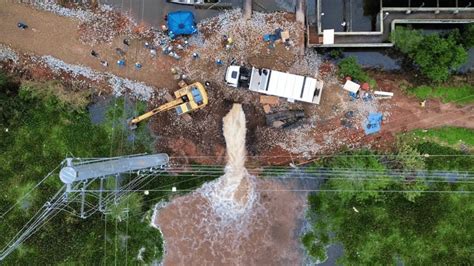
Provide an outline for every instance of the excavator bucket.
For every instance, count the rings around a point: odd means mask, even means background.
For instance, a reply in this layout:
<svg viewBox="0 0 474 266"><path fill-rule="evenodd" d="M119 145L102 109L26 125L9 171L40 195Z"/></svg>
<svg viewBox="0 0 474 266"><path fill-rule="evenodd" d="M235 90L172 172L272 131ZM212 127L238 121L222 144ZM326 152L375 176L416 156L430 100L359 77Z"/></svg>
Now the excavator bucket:
<svg viewBox="0 0 474 266"><path fill-rule="evenodd" d="M132 124L132 120L135 118L133 117L128 119L127 120L127 124L130 130L135 130L137 128L137 124L133 123Z"/></svg>

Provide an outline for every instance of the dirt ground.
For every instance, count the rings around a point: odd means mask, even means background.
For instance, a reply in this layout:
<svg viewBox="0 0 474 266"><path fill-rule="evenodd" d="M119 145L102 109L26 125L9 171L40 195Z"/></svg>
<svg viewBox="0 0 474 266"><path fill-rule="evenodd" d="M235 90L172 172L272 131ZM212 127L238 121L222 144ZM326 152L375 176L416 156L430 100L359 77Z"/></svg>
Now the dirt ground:
<svg viewBox="0 0 474 266"><path fill-rule="evenodd" d="M151 118L150 127L157 137L156 150L169 153L172 158L187 163L220 164L224 163L225 148L222 133L222 118L230 109L233 103L242 103L247 119L247 147L250 165L301 163L306 162L322 154L330 154L344 147L363 147L381 149L390 149L396 133L417 128L431 128L449 125L474 128L474 118L473 105L461 107L451 104L443 104L437 101L428 101L425 108L421 108L417 99L408 96L399 88L408 82L402 74L378 73L372 74L383 90L394 92L394 98L387 100L377 100L370 102L352 101L341 88L343 82L335 77L333 65L319 60L319 56L311 51L303 58L293 49L285 49L283 45L278 45L273 49L269 49L259 39L263 30L252 30L250 36L240 36L240 28L227 26L226 30L240 37L235 40L237 49L230 53L215 46L223 32L206 32L209 42L202 47L185 51L180 61L159 52L157 58L152 59L148 50L143 47L144 40L132 39L125 56L128 65L120 69L114 62L119 58L114 49L118 47L126 49L122 43L124 36L118 36L111 43L85 44L79 40L79 21L34 9L26 5L3 1L0 5L0 43L7 45L19 53L39 56L50 55L67 63L87 66L98 72L109 72L118 76L140 81L159 89L166 88L171 91L177 88L177 82L171 73L171 66L183 69L191 81L210 81L208 106L192 114L193 122L187 122L172 112L162 113ZM240 89L229 88L222 83L226 66L217 66L214 61L216 54L227 62L234 56L246 63L304 75L315 75L324 80L325 84L320 105L289 103L281 98L279 106L272 106L271 111L286 110L304 110L306 117L299 125L285 129L266 126L264 107L259 101L259 94ZM33 79L60 79L64 82L72 82L77 78L64 73L59 76L40 63L28 62L23 68L30 72ZM361 126L368 113L376 111L384 114L381 133L366 136ZM272 22L272 27L281 23L292 29L291 15ZM165 102L164 98L156 97L149 102L150 109ZM26 22L31 28L23 31L17 28L16 24L19 20ZM351 110L357 115L348 123L344 115ZM195 61L188 55L194 51L200 52L201 59ZM143 68L137 71L132 64L138 61L143 64ZM79 77L99 88L102 84ZM105 68L100 63L101 59L109 61L109 66ZM100 59L90 55L92 49L98 52ZM253 43L259 48L246 52Z"/></svg>
<svg viewBox="0 0 474 266"><path fill-rule="evenodd" d="M142 81L150 85L160 88L177 88L177 84L169 70L176 62L174 58L159 55L157 59L152 59L148 52L143 46L143 41L131 40L125 59L128 65L123 68L118 67L115 62L121 58L115 53L115 48L125 48L122 42L125 36L118 36L110 43L88 45L81 42L79 31L80 22L67 17L58 16L52 13L35 9L23 4L19 4L8 1L1 1L0 6L0 42L9 46L21 53L31 53L38 56L49 55L62 60L67 63L87 66L100 72L109 72L119 76ZM17 24L21 20L31 28L25 30L17 29ZM142 63L143 68L136 71L133 65L136 61ZM100 60L105 60L109 62L109 66L105 68L101 65ZM92 49L99 54L99 59L91 56Z"/></svg>

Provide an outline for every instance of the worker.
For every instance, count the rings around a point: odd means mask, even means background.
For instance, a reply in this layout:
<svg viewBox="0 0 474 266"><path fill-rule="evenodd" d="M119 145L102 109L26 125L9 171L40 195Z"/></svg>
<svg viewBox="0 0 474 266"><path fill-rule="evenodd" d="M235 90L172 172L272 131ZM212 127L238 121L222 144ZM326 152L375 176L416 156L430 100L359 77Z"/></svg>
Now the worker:
<svg viewBox="0 0 474 266"><path fill-rule="evenodd" d="M193 59L198 59L199 56L198 53L194 52L192 55Z"/></svg>
<svg viewBox="0 0 474 266"><path fill-rule="evenodd" d="M23 30L24 30L29 27L28 26L28 25L22 22L18 22L17 25L17 27Z"/></svg>
<svg viewBox="0 0 474 266"><path fill-rule="evenodd" d="M348 24L345 20L341 23L341 27L342 26L344 31L347 31L348 25Z"/></svg>
<svg viewBox="0 0 474 266"><path fill-rule="evenodd" d="M157 55L157 50L153 48L151 50L150 48L150 53L152 58L156 57Z"/></svg>
<svg viewBox="0 0 474 266"><path fill-rule="evenodd" d="M217 59L216 62L217 65L223 65L223 61L221 59Z"/></svg>
<svg viewBox="0 0 474 266"><path fill-rule="evenodd" d="M162 26L161 24L161 28L163 32L167 32L168 30L167 26L163 24Z"/></svg>
<svg viewBox="0 0 474 266"><path fill-rule="evenodd" d="M139 70L142 68L142 64L138 62L135 63L135 67L138 71Z"/></svg>
<svg viewBox="0 0 474 266"><path fill-rule="evenodd" d="M128 39L124 39L123 42L124 45L129 46L129 40Z"/></svg>
<svg viewBox="0 0 474 266"><path fill-rule="evenodd" d="M145 46L146 49L150 49L150 46L149 42L145 42L144 46Z"/></svg>
<svg viewBox="0 0 474 266"><path fill-rule="evenodd" d="M207 81L205 83L205 87L208 88L209 88L211 84L209 83L211 82Z"/></svg>
<svg viewBox="0 0 474 266"><path fill-rule="evenodd" d="M94 57L98 57L98 53L96 51L92 50L91 53L92 56Z"/></svg>
<svg viewBox="0 0 474 266"><path fill-rule="evenodd" d="M120 67L124 67L126 63L125 59L121 59L117 61L117 65Z"/></svg>
<svg viewBox="0 0 474 266"><path fill-rule="evenodd" d="M99 61L101 62L102 66L107 67L108 67L108 62L104 60Z"/></svg>

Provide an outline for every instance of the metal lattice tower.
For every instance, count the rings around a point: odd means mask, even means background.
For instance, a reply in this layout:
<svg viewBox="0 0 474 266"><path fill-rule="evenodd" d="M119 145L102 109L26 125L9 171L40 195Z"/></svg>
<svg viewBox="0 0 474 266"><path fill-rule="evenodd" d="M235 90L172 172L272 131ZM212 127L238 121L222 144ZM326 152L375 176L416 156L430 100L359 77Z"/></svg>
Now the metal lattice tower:
<svg viewBox="0 0 474 266"><path fill-rule="evenodd" d="M59 173L59 178L65 185L47 202L37 212L10 241L5 247L0 250L0 261L2 261L20 245L40 229L45 224L52 219L62 210L67 211L84 219L91 216L98 211L105 213L109 204L118 202L127 192L132 191L142 186L151 181L150 179L162 172L166 169L169 163L169 158L167 154L154 154L150 155L141 154L110 158L93 158L89 159L73 158L66 158ZM123 176L129 176L128 180Z"/></svg>

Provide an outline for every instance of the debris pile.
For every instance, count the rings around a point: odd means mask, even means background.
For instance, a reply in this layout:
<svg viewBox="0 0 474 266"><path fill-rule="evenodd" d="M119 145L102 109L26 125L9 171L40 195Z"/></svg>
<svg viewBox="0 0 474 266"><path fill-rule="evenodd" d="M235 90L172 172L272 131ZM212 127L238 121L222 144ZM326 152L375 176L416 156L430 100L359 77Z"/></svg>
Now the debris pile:
<svg viewBox="0 0 474 266"><path fill-rule="evenodd" d="M251 19L247 20L243 18L241 10L237 10L227 11L216 17L204 20L199 23L198 27L200 34L189 39L189 43L199 55L201 64L210 64L215 65L217 61L227 64L233 61L238 64L244 63L248 63L250 58L255 57L260 58L265 56L269 57L271 53L267 43L263 41L263 36L268 33L280 28L290 33L290 39L295 40L299 38L298 34L301 32L300 25L293 20L288 18L287 14L281 13L267 14L254 12ZM195 67L191 57L186 59L183 64L189 76L195 79L209 79L221 81L225 71L225 68L212 67L209 74ZM290 49L288 52L294 56L298 54L298 49ZM285 58L275 58L275 60L285 61Z"/></svg>
<svg viewBox="0 0 474 266"><path fill-rule="evenodd" d="M59 5L54 2L46 1L34 1L33 6L41 10L52 12L60 16L69 17L78 20L82 22L86 22L92 20L96 15L92 11L83 9L75 8L67 8ZM106 5L101 5L101 10L111 10L111 7Z"/></svg>
<svg viewBox="0 0 474 266"><path fill-rule="evenodd" d="M53 72L58 74L61 72L65 72L72 76L72 77L77 78L81 76L85 77L93 81L98 81L102 79L102 74L98 73L91 68L79 65L73 65L66 63L63 61L49 55L47 56L42 56L39 62L47 65Z"/></svg>
<svg viewBox="0 0 474 266"><path fill-rule="evenodd" d="M112 90L114 96L120 96L127 92L141 100L149 100L154 97L162 97L167 90L168 89L157 89L144 83L119 77L109 73L102 73L85 66L69 64L52 56L45 56L39 57L27 54L19 55L8 47L0 44L0 62L18 64L24 65L34 69L48 69L56 78L72 80L86 82L89 86L93 84L108 84Z"/></svg>
<svg viewBox="0 0 474 266"><path fill-rule="evenodd" d="M17 53L7 46L2 44L0 44L0 61L11 61L14 63L18 63L19 58L18 57Z"/></svg>
<svg viewBox="0 0 474 266"><path fill-rule="evenodd" d="M140 32L140 31L135 29L139 26L131 19L131 18L111 9L101 9L96 11L92 17L88 21L83 21L79 27L80 36L80 40L84 43L91 44L104 43L108 43L112 42L113 38L120 34L129 35L135 31Z"/></svg>

